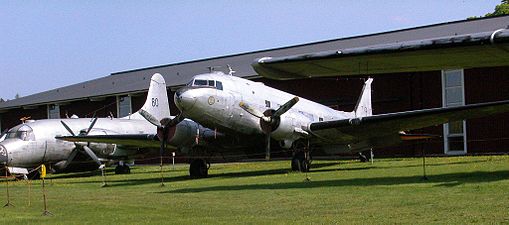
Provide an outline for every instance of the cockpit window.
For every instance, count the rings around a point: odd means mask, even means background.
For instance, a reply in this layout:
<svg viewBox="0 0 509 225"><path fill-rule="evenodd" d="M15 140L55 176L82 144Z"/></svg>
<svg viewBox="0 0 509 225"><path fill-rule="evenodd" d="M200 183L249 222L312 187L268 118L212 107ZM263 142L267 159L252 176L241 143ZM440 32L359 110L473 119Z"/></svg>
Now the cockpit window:
<svg viewBox="0 0 509 225"><path fill-rule="evenodd" d="M27 125L23 124L21 124L9 130L6 135L6 139L15 138L20 139L24 141L34 140L35 138L33 134L33 131L31 127Z"/></svg>
<svg viewBox="0 0 509 225"><path fill-rule="evenodd" d="M219 90L223 90L223 86L221 82L220 81L210 80L206 80L196 79L192 82L192 86L200 86L213 87ZM189 82L187 85L187 86L191 86Z"/></svg>
<svg viewBox="0 0 509 225"><path fill-rule="evenodd" d="M207 80L200 80L196 79L195 81L194 79L194 86L207 86L208 83Z"/></svg>

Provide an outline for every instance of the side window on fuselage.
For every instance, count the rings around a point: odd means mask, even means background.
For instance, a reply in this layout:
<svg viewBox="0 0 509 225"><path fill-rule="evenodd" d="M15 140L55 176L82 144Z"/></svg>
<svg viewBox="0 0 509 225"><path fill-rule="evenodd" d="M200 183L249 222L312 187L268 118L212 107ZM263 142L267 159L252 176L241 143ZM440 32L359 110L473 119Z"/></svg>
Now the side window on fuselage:
<svg viewBox="0 0 509 225"><path fill-rule="evenodd" d="M218 81L216 81L216 88L219 90L223 90L223 87L222 82Z"/></svg>

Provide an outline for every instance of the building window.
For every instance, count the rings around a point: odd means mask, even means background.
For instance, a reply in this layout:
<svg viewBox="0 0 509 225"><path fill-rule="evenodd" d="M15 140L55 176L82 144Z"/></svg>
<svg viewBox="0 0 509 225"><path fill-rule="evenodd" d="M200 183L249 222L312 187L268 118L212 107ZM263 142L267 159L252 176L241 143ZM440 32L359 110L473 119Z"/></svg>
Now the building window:
<svg viewBox="0 0 509 225"><path fill-rule="evenodd" d="M60 117L60 110L59 105L52 104L54 105L48 105L48 118L51 119L59 119Z"/></svg>
<svg viewBox="0 0 509 225"><path fill-rule="evenodd" d="M442 92L443 106L446 107L460 106L465 105L464 92L464 72L461 68L460 70L442 70ZM445 154L466 154L467 150L466 138L465 131L466 123L463 119L463 121L455 121L450 123L444 124L443 128L444 130L444 148Z"/></svg>
<svg viewBox="0 0 509 225"><path fill-rule="evenodd" d="M125 95L127 96L118 96L117 99L117 114L119 118L128 116L132 113L131 106L131 96Z"/></svg>

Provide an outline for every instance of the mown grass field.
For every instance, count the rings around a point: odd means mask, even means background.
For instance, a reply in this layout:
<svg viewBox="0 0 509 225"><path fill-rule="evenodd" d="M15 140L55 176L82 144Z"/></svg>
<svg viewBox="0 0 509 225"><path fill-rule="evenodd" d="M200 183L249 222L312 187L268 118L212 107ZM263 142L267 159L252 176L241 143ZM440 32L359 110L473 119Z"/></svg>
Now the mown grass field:
<svg viewBox="0 0 509 225"><path fill-rule="evenodd" d="M421 158L379 159L373 164L349 160L331 161L314 161L312 171L307 174L311 181L305 181L306 174L288 171L289 161L217 164L211 167L210 178L195 180L187 178L188 165L178 165L174 171L169 165L165 167L165 187L160 187L159 166L133 166L131 175L114 175L112 169L108 171L108 187L101 188L101 177L96 173L82 173L50 175L47 183L48 209L55 215L42 217L43 207L40 181L33 181L31 192L31 206L28 206L28 187L25 181L10 182L11 202L16 206L0 208L0 224L395 224L509 224L509 156L468 157L427 158L428 181L422 180ZM6 184L4 180L0 185L0 199L2 206L6 201Z"/></svg>

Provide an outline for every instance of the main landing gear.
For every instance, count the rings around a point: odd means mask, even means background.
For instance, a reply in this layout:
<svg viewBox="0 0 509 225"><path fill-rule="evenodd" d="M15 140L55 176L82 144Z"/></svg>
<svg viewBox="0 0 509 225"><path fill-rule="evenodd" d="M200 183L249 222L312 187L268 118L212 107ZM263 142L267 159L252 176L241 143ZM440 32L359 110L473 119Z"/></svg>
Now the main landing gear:
<svg viewBox="0 0 509 225"><path fill-rule="evenodd" d="M360 162L368 162L373 161L374 153L373 155L373 151L372 149L369 151L359 152L358 155ZM369 158L363 153L365 153L369 154L370 157Z"/></svg>
<svg viewBox="0 0 509 225"><path fill-rule="evenodd" d="M130 174L130 168L126 163L125 165L122 161L120 162L119 162L117 166L115 168L115 174Z"/></svg>
<svg viewBox="0 0 509 225"><path fill-rule="evenodd" d="M309 172L311 164L311 159L310 150L308 144L303 142L304 141L300 140L294 143L293 148L293 155L292 159L291 164L292 171Z"/></svg>
<svg viewBox="0 0 509 225"><path fill-rule="evenodd" d="M192 159L191 164L190 162L189 173L191 178L204 178L208 176L208 170L210 167L210 163L204 159L198 158L194 159Z"/></svg>
<svg viewBox="0 0 509 225"><path fill-rule="evenodd" d="M189 173L191 178L206 178L208 175L208 171L210 167L210 164L208 160L209 157L205 148L197 146L193 147L190 153L191 157L190 162Z"/></svg>

